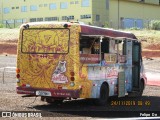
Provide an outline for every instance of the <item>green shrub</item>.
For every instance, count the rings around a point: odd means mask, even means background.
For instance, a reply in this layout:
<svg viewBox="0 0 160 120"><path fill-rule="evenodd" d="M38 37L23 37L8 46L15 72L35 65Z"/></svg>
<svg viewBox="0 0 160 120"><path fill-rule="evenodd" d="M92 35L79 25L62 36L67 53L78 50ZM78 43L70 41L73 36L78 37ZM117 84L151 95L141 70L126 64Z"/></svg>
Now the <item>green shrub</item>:
<svg viewBox="0 0 160 120"><path fill-rule="evenodd" d="M151 29L156 30L160 30L160 20L153 20L152 22L151 20L150 27Z"/></svg>
<svg viewBox="0 0 160 120"><path fill-rule="evenodd" d="M3 26L4 25L0 24L0 28L3 28Z"/></svg>

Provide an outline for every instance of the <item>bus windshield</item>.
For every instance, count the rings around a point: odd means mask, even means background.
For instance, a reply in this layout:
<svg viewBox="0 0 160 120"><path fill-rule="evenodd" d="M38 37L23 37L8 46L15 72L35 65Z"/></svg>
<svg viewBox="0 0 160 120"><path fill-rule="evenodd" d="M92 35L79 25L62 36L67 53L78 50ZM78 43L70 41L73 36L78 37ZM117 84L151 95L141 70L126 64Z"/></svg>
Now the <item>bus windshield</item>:
<svg viewBox="0 0 160 120"><path fill-rule="evenodd" d="M36 29L30 28L32 29L24 29L22 33L22 40L21 44L22 48L21 49L22 53L35 54L55 54L53 53L62 54L68 53L69 45L70 33L69 29L64 29L66 28L61 29L59 28L53 29L48 29L40 28Z"/></svg>

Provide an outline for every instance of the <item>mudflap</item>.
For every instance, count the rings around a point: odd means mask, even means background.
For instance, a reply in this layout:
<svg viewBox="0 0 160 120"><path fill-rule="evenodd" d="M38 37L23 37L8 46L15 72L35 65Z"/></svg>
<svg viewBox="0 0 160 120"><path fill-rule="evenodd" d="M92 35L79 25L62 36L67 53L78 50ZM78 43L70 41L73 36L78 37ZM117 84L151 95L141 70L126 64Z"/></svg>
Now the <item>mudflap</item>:
<svg viewBox="0 0 160 120"><path fill-rule="evenodd" d="M124 72L119 72L118 77L118 97L124 97L125 95L125 72L123 71Z"/></svg>

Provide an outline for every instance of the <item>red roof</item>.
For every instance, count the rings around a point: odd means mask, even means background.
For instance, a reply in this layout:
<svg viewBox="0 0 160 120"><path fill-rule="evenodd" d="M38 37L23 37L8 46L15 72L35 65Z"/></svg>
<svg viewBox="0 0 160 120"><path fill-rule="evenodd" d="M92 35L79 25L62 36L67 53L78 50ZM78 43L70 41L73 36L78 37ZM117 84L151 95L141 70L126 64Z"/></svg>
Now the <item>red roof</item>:
<svg viewBox="0 0 160 120"><path fill-rule="evenodd" d="M115 30L104 28L93 26L85 25L81 25L81 33L83 34L84 33L86 35L100 35L112 37L122 37L134 39L137 39L135 35L134 34L121 31Z"/></svg>

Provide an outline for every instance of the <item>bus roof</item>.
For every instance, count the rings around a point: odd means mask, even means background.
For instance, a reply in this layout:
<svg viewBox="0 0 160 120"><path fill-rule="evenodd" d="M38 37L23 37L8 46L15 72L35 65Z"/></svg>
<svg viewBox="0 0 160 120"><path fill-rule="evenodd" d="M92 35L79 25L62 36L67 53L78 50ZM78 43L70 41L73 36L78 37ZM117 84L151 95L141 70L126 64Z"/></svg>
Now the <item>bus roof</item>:
<svg viewBox="0 0 160 120"><path fill-rule="evenodd" d="M105 36L113 38L126 38L133 39L137 39L135 35L133 33L125 32L117 30L115 30L107 28L103 28L94 26L86 25L80 25L81 27L81 32L83 35L94 36L102 36L106 37Z"/></svg>
<svg viewBox="0 0 160 120"><path fill-rule="evenodd" d="M135 35L132 33L122 31L116 30L111 29L107 28L98 27L84 24L80 24L78 23L80 26L81 27L81 31L82 35L95 36L111 37L112 38L126 38L133 39L137 39ZM35 22L31 23L26 23L30 25L29 26L45 25L46 24L52 25L53 24L77 24L77 23L67 22ZM26 25L27 24L23 24L22 26Z"/></svg>

